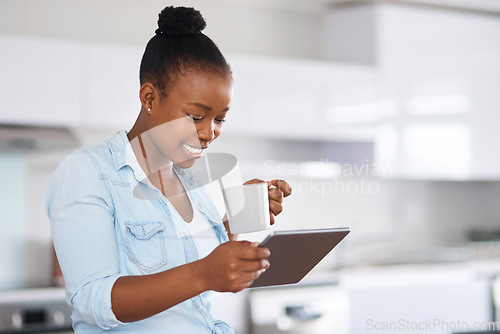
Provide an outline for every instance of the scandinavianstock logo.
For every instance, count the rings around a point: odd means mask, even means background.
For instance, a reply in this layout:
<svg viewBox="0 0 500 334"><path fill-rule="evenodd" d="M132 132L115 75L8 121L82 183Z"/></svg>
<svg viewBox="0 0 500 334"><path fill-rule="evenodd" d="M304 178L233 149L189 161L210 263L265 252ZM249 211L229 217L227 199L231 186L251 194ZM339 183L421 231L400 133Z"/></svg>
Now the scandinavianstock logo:
<svg viewBox="0 0 500 334"><path fill-rule="evenodd" d="M289 183L295 193L312 194L327 196L332 194L371 195L378 194L380 191L379 177L391 175L391 168L366 162L362 164L340 164L326 160L314 161L297 163L293 162L277 162L273 160L267 160L264 164L266 178L290 178Z"/></svg>

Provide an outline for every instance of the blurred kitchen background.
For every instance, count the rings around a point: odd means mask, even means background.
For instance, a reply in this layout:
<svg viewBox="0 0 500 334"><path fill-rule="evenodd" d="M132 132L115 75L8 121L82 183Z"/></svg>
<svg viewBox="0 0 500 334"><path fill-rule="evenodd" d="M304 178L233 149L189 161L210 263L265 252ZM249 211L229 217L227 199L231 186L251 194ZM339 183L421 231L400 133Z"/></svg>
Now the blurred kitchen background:
<svg viewBox="0 0 500 334"><path fill-rule="evenodd" d="M400 0L396 1L310 0L99 1L29 0L1 0L0 9L0 333L63 332L71 324L53 254L49 223L44 210L44 191L55 168L64 155L81 146L93 144L132 126L140 106L138 99L138 70L142 51L155 29L158 11L168 4L193 6L201 11L208 23L206 32L219 46L232 65L236 95L221 137L211 146L211 151L235 154L243 178L286 179L295 190L284 202L284 210L273 229L291 229L351 226L352 232L304 281L296 286L247 290L238 294L216 294L214 311L233 326L237 334L278 333L450 333L500 330L500 311L500 148L500 0ZM268 232L240 237L260 241Z"/></svg>

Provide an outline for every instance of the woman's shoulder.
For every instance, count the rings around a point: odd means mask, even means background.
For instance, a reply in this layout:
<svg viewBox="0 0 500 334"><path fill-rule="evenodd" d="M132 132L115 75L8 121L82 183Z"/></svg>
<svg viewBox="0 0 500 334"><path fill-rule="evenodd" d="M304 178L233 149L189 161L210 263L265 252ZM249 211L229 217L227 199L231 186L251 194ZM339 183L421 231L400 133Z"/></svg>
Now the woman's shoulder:
<svg viewBox="0 0 500 334"><path fill-rule="evenodd" d="M113 160L110 151L109 146L105 141L98 144L77 149L64 157L54 172L48 185L46 193L48 204L52 203L54 199L61 201L65 201L80 196L86 196L90 193L99 194L100 197L105 198L106 202L111 203L109 199L109 193L105 180L109 178L113 173L114 167Z"/></svg>
<svg viewBox="0 0 500 334"><path fill-rule="evenodd" d="M118 133L113 136L99 143L79 148L65 156L60 165L65 166L69 166L76 170L81 170L89 172L88 168L100 170L106 169L114 166L116 161L116 155L119 154L119 142L123 134Z"/></svg>

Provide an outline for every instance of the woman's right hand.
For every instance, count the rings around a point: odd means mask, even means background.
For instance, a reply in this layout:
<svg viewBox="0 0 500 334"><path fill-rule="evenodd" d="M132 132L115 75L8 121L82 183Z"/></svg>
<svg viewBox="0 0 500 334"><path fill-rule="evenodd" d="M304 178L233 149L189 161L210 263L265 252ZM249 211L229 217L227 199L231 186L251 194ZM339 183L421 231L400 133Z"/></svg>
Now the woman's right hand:
<svg viewBox="0 0 500 334"><path fill-rule="evenodd" d="M248 241L230 241L220 245L210 254L199 261L203 264L203 270L202 274L205 281L207 290L211 290L221 292L238 292L250 286L254 280L258 278L263 271L270 266L268 260L270 253L268 248L258 247L258 243L252 243Z"/></svg>

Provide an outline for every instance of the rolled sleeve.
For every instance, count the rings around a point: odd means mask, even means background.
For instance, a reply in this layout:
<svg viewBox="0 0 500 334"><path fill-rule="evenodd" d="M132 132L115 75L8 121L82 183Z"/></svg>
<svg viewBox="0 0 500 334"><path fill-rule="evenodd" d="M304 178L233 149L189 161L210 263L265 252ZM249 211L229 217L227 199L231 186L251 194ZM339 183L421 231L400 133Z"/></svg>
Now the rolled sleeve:
<svg viewBox="0 0 500 334"><path fill-rule="evenodd" d="M87 323L98 326L103 329L109 329L121 324L112 311L111 302L111 291L114 284L120 276L118 251L114 223L114 209L112 199L105 185L103 176L92 157L84 151L79 151L66 157L56 170L47 190L46 206L51 225L53 241L60 266L65 280L68 303L80 318Z"/></svg>
<svg viewBox="0 0 500 334"><path fill-rule="evenodd" d="M74 294L72 299L71 304L80 317L87 323L95 325L105 330L110 329L122 323L116 317L112 309L111 300L111 291L116 280L123 275L115 275L91 282L86 285Z"/></svg>

